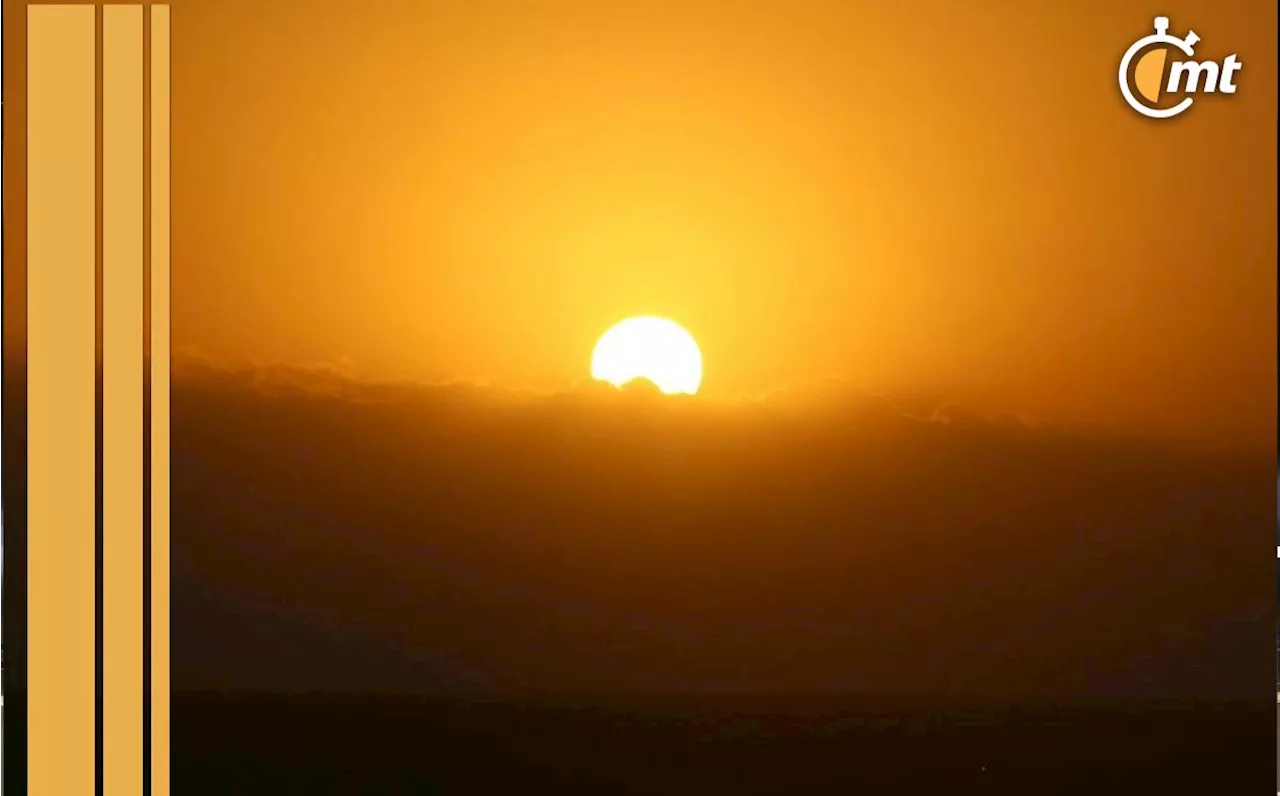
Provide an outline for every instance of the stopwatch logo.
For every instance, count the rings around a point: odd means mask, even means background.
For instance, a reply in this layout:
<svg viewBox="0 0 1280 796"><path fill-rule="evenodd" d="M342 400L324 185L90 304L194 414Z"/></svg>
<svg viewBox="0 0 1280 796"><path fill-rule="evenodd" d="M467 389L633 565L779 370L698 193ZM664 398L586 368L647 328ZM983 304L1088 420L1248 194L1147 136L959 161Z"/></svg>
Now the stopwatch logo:
<svg viewBox="0 0 1280 796"><path fill-rule="evenodd" d="M1195 55L1194 47L1201 37L1189 30L1183 38L1168 35L1169 19L1161 16L1154 19L1154 34L1138 39L1128 49L1121 60L1118 75L1120 88L1125 100L1135 111L1150 118L1163 119L1181 114L1191 106L1197 93L1212 93L1235 94L1237 87L1232 80L1242 67L1234 53L1219 62L1189 60ZM1170 53L1184 55L1188 60L1171 60ZM1169 106L1169 99L1182 94L1181 99Z"/></svg>

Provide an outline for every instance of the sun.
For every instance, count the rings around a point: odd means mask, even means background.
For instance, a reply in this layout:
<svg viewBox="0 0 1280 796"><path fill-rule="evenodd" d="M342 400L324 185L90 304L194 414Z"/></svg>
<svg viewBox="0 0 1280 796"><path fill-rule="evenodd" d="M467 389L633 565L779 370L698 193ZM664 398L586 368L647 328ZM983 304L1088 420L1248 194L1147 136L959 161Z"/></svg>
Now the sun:
<svg viewBox="0 0 1280 796"><path fill-rule="evenodd" d="M647 316L629 318L616 324L601 336L594 349L591 364L591 378L620 387L636 378L645 378L654 383L663 394L697 394L702 378L702 355L692 335L676 322L665 318Z"/></svg>

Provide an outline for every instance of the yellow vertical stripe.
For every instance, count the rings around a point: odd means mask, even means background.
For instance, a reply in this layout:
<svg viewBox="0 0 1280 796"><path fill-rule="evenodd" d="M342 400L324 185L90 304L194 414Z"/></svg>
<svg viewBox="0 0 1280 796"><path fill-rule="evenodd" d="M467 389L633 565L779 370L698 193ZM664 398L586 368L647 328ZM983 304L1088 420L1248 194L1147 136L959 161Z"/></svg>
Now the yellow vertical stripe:
<svg viewBox="0 0 1280 796"><path fill-rule="evenodd" d="M170 220L169 215L170 187L170 8L159 4L150 9L150 165L151 371L151 767L152 796L169 796L170 790L170 616L169 612L170 456L170 314Z"/></svg>
<svg viewBox="0 0 1280 796"><path fill-rule="evenodd" d="M92 5L28 7L27 25L28 524L28 793L32 796L92 796L95 789L95 230L95 11Z"/></svg>
<svg viewBox="0 0 1280 796"><path fill-rule="evenodd" d="M143 312L143 21L141 5L114 5L103 8L102 99L102 198L103 225L102 304L103 352L103 739L103 796L136 796L142 793L143 689Z"/></svg>

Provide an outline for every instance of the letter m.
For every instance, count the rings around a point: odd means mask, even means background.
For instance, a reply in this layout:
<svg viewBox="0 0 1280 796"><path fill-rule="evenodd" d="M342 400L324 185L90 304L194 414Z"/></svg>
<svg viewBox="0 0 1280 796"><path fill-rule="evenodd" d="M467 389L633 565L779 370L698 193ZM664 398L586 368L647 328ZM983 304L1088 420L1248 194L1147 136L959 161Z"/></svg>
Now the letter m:
<svg viewBox="0 0 1280 796"><path fill-rule="evenodd" d="M1201 79L1204 78L1203 90L1207 92L1215 92L1219 75L1219 67L1217 63L1210 61L1200 63L1194 62L1176 62L1172 64L1169 77L1167 91L1172 92L1178 92L1185 77L1186 82L1185 91L1189 93L1193 93L1201 90Z"/></svg>

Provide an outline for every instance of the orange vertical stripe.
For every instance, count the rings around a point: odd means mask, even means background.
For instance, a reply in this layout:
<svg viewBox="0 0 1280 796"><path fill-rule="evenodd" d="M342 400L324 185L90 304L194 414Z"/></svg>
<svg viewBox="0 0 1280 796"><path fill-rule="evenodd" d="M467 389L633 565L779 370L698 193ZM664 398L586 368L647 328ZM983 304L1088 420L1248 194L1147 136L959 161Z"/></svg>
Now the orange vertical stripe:
<svg viewBox="0 0 1280 796"><path fill-rule="evenodd" d="M102 106L103 252L102 280L103 372L103 790L104 796L135 796L142 793L143 675L143 289L143 23L141 5L114 5L103 8Z"/></svg>
<svg viewBox="0 0 1280 796"><path fill-rule="evenodd" d="M151 400L151 778L153 796L170 796L170 615L169 611L170 557L170 370L170 216L170 8L158 4L150 9L150 146Z"/></svg>
<svg viewBox="0 0 1280 796"><path fill-rule="evenodd" d="M95 11L92 5L29 7L27 19L28 446L28 793L32 796L92 796L95 788L95 435L96 299L95 136Z"/></svg>

